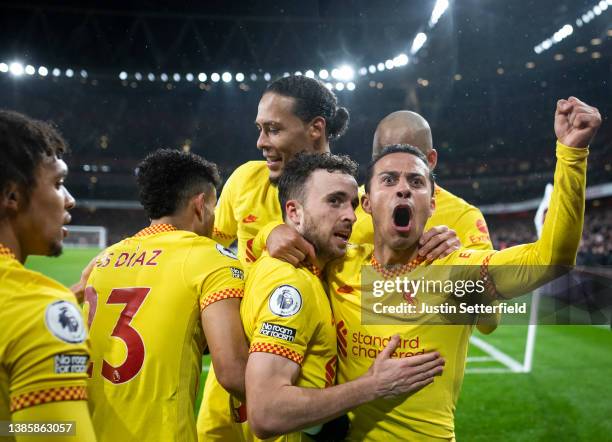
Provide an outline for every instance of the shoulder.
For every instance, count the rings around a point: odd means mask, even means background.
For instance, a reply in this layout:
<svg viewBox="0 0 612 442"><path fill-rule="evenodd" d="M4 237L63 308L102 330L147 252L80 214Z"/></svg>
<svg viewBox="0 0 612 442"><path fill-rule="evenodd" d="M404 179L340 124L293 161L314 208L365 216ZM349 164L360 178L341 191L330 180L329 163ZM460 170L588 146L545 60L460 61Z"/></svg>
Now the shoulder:
<svg viewBox="0 0 612 442"><path fill-rule="evenodd" d="M212 270L225 267L235 267L241 269L243 268L237 256L230 249L223 246L210 238L193 234L190 243L190 253L188 259L200 267L204 265L208 266Z"/></svg>
<svg viewBox="0 0 612 442"><path fill-rule="evenodd" d="M266 180L268 176L268 170L265 161L249 161L236 168L230 176L227 181L228 183L241 182L247 179L251 179L265 174Z"/></svg>
<svg viewBox="0 0 612 442"><path fill-rule="evenodd" d="M372 244L355 244L349 243L344 257L336 259L329 263L326 270L329 276L333 276L335 274L345 272L358 272L361 266L369 264L370 262L374 247Z"/></svg>
<svg viewBox="0 0 612 442"><path fill-rule="evenodd" d="M463 199L456 195L436 185L435 198L436 196L436 204L439 204L451 207L454 209L474 210L480 213L480 210L476 207L470 204Z"/></svg>

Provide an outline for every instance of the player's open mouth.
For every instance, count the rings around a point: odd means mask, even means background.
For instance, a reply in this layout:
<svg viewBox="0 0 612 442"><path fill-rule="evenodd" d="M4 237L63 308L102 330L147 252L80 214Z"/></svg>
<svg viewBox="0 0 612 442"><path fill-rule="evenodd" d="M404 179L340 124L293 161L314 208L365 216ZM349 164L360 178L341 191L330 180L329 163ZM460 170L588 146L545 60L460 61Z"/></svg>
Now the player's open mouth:
<svg viewBox="0 0 612 442"><path fill-rule="evenodd" d="M282 157L278 157L266 156L265 159L266 159L267 167L270 168L277 168L281 165L282 161Z"/></svg>
<svg viewBox="0 0 612 442"><path fill-rule="evenodd" d="M348 243L351 233L351 231L349 230L344 230L340 231L334 232L333 236L339 238L344 244Z"/></svg>
<svg viewBox="0 0 612 442"><path fill-rule="evenodd" d="M411 208L407 205L400 205L396 206L393 212L393 220L394 228L398 231L402 232L406 232L410 230L411 224L412 213Z"/></svg>

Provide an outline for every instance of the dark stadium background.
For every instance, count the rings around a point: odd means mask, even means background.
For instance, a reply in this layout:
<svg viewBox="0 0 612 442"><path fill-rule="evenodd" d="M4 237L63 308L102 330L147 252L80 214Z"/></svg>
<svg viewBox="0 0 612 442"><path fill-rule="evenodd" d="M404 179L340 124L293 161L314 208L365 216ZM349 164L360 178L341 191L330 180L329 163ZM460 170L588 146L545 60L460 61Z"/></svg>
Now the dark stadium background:
<svg viewBox="0 0 612 442"><path fill-rule="evenodd" d="M593 0L455 0L433 29L427 25L435 0L387 1L295 1L117 2L0 2L0 62L48 67L48 76L0 74L0 106L57 123L70 144L68 186L80 205L73 213L73 224L107 226L111 243L133 233L148 222L137 207L134 168L143 155L159 147L189 149L219 164L225 179L242 162L261 158L254 121L259 99L265 88L264 74L269 71L272 79L297 71L328 69L347 63L356 70L408 52L417 32L426 32L429 39L408 65L363 76L355 73L355 90L336 91L340 104L351 110L349 132L331 147L334 152L350 154L364 166L369 159L374 128L380 119L392 111L407 109L421 113L430 123L439 158L436 171L440 185L480 207L541 198L554 169L554 113L556 100L573 95L599 108L604 122L590 149L588 186L612 183L612 5L579 27L575 22L600 2ZM612 357L609 334L597 329L571 327L566 329L542 328L533 372L527 375L468 376L457 414L459 440L601 440L611 434ZM612 265L612 197L604 195L588 201L579 264ZM534 209L486 216L495 245L500 248L535 239ZM573 34L538 55L533 48L567 24L573 25ZM499 330L490 339L501 348L512 341L519 355L525 340L506 335ZM211 72L244 73L245 82L210 82ZM58 277L68 284L82 265L83 257L69 274L62 270ZM185 73L207 73L207 81L186 81ZM50 73L54 67L62 72L57 78ZM146 79L148 72L156 75L153 83ZM75 72L71 79L64 74L69 68ZM174 72L182 75L179 82L172 80ZM169 75L168 81L159 81L162 73Z"/></svg>

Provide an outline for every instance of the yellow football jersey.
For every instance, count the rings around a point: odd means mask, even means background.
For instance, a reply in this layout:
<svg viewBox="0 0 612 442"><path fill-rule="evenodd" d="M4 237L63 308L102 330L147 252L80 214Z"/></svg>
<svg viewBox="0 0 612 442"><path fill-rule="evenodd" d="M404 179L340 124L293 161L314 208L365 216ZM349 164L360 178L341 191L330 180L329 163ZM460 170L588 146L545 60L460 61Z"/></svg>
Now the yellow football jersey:
<svg viewBox="0 0 612 442"><path fill-rule="evenodd" d="M241 315L247 338L250 344L250 352L263 352L272 353L286 358L300 365L301 369L296 385L305 388L324 388L334 384L336 375L336 330L328 296L315 268L294 268L291 264L269 257L265 252L246 275L245 296L241 304ZM281 441L293 441L310 440L303 433L298 432L274 439ZM246 439L258 440L252 436Z"/></svg>
<svg viewBox="0 0 612 442"><path fill-rule="evenodd" d="M433 214L426 224L424 232L435 226L444 225L455 230L463 247L484 250L490 250L492 245L484 217L479 209L469 204L464 200L436 185L435 190L435 196L436 206ZM350 241L355 244L373 244L374 238L372 218L360 205L356 210L357 221L354 225ZM360 186L359 191L360 200L365 191L364 186Z"/></svg>
<svg viewBox="0 0 612 442"><path fill-rule="evenodd" d="M250 161L237 168L228 179L224 186L215 211L215 224L213 238L222 244L227 246L237 239L238 243L238 257L247 272L250 266L257 258L253 251L253 242L258 232L271 221L282 221L282 214L278 197L278 188L269 182L269 172L265 161Z"/></svg>
<svg viewBox="0 0 612 442"><path fill-rule="evenodd" d="M159 440L196 441L194 408L201 367L202 353L206 344L201 322L201 311L209 305L222 299L243 297L244 277L240 263L232 253L210 239L191 232L176 230L173 226L161 224L149 227L109 248L100 256L88 281L86 300L92 345L91 379L89 383L93 421L99 441Z"/></svg>
<svg viewBox="0 0 612 442"><path fill-rule="evenodd" d="M365 373L378 353L388 342L389 337L398 332L402 339L396 356L409 356L437 350L446 360L443 374L425 388L406 398L380 399L361 406L351 412L351 431L349 440L362 441L454 439L454 413L463 378L469 336L473 325L432 325L428 323L412 325L364 325L362 319L362 266L371 265L381 279L403 275L426 266L427 262L419 261L408 263L390 275L373 260L373 245L352 246L344 259L329 264L327 271L333 311L338 325L338 382L347 382ZM581 234L583 221L587 150L571 148L558 143L554 190L542 236L536 243L512 247L499 252L491 251L462 249L443 259L434 261L432 266L452 266L460 270L451 277L467 280L493 281L497 292L507 297L525 293L553 278L555 274L542 272L542 266L571 262L574 258ZM561 243L561 238L575 243L575 248L554 249L552 245Z"/></svg>
<svg viewBox="0 0 612 442"><path fill-rule="evenodd" d="M27 269L15 258L9 249L0 245L0 351L0 421L10 421L12 413L37 405L59 401L79 401L87 399L86 384L86 371L89 359L86 328L81 311L72 292L57 282L38 273Z"/></svg>

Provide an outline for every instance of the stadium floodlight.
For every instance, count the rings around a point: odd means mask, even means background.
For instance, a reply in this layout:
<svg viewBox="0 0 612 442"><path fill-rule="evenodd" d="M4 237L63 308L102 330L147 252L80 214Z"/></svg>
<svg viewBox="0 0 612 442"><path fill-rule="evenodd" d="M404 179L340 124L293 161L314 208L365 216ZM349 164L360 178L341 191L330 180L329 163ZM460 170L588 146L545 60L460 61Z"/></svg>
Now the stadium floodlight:
<svg viewBox="0 0 612 442"><path fill-rule="evenodd" d="M395 66L393 60L389 59L385 61L385 68L389 70L393 69Z"/></svg>
<svg viewBox="0 0 612 442"><path fill-rule="evenodd" d="M188 73L185 75L185 79L190 82L192 82L194 79L194 75L192 73Z"/></svg>
<svg viewBox="0 0 612 442"><path fill-rule="evenodd" d="M134 77L137 81L141 81L142 79L143 78L141 73L140 72L136 72L134 75Z"/></svg>
<svg viewBox="0 0 612 442"><path fill-rule="evenodd" d="M344 90L345 86L344 83L340 82L337 82L335 86L336 90L340 91Z"/></svg>
<svg viewBox="0 0 612 442"><path fill-rule="evenodd" d="M352 91L354 91L356 86L354 82L348 82L346 86L347 90Z"/></svg>
<svg viewBox="0 0 612 442"><path fill-rule="evenodd" d="M227 83L231 82L232 78L232 74L229 72L224 72L221 77L223 82L226 83Z"/></svg>
<svg viewBox="0 0 612 442"><path fill-rule="evenodd" d="M181 79L181 75L178 73L174 73L173 76L173 81L175 82L179 82Z"/></svg>
<svg viewBox="0 0 612 442"><path fill-rule="evenodd" d="M326 88L330 90L332 90L334 86L332 85L334 84L327 82L329 83L325 83Z"/></svg>
<svg viewBox="0 0 612 442"><path fill-rule="evenodd" d="M424 32L419 32L415 37L412 44L411 50L411 54L416 54L423 46L427 40L427 36Z"/></svg>
<svg viewBox="0 0 612 442"><path fill-rule="evenodd" d="M355 73L353 68L349 65L345 64L336 69L332 70L332 75L335 79L343 81L349 81L353 79ZM334 71L336 71L336 75L335 76L333 75Z"/></svg>
<svg viewBox="0 0 612 442"><path fill-rule="evenodd" d="M85 79L88 78L88 72L84 69L80 71L80 73L81 77Z"/></svg>
<svg viewBox="0 0 612 442"><path fill-rule="evenodd" d="M207 79L207 75L204 73L202 72L198 74L198 80L201 82L205 82Z"/></svg>
<svg viewBox="0 0 612 442"><path fill-rule="evenodd" d="M74 76L74 71L72 69L68 68L65 72L66 77L71 78Z"/></svg>
<svg viewBox="0 0 612 442"><path fill-rule="evenodd" d="M437 0L432 11L431 17L429 21L429 26L430 28L436 25L439 20L449 7L449 0Z"/></svg>
<svg viewBox="0 0 612 442"><path fill-rule="evenodd" d="M150 82L156 81L155 80L155 75L152 73L148 73L147 78Z"/></svg>
<svg viewBox="0 0 612 442"><path fill-rule="evenodd" d="M283 78L285 78L290 76L292 75L288 72L284 72L283 74Z"/></svg>
<svg viewBox="0 0 612 442"><path fill-rule="evenodd" d="M376 71L376 67L375 65L371 65L368 67L368 71L372 74L374 74Z"/></svg>
<svg viewBox="0 0 612 442"><path fill-rule="evenodd" d="M54 68L52 71L52 75L56 77L59 77L61 74L61 70L58 68Z"/></svg>
<svg viewBox="0 0 612 442"><path fill-rule="evenodd" d="M27 75L33 75L36 73L36 69L31 65L27 65L24 70Z"/></svg>
<svg viewBox="0 0 612 442"><path fill-rule="evenodd" d="M266 81L270 81L271 77L271 74L269 72L265 72L264 75L264 80Z"/></svg>
<svg viewBox="0 0 612 442"><path fill-rule="evenodd" d="M168 75L166 73L162 73L160 76L161 81L166 82L168 81Z"/></svg>
<svg viewBox="0 0 612 442"><path fill-rule="evenodd" d="M6 63L2 62L1 64L0 62L0 72L5 73L9 71L9 67Z"/></svg>
<svg viewBox="0 0 612 442"><path fill-rule="evenodd" d="M221 78L219 74L215 72L211 74L211 80L216 83L219 82L220 78Z"/></svg>
<svg viewBox="0 0 612 442"><path fill-rule="evenodd" d="M239 72L235 76L236 81L239 82L243 82L245 78L244 74Z"/></svg>
<svg viewBox="0 0 612 442"><path fill-rule="evenodd" d="M325 79L329 78L329 72L325 69L323 69L319 71L319 78L323 79L321 80L327 80ZM330 82L329 84L331 84Z"/></svg>
<svg viewBox="0 0 612 442"><path fill-rule="evenodd" d="M313 70L308 70L305 72L305 76L309 78L314 78L315 74Z"/></svg>
<svg viewBox="0 0 612 442"><path fill-rule="evenodd" d="M121 80L126 80L128 76L127 72L123 71L121 73L120 71L119 78Z"/></svg>
<svg viewBox="0 0 612 442"><path fill-rule="evenodd" d="M43 77L45 77L47 76L49 72L47 68L44 66L40 66L38 70L39 75Z"/></svg>
<svg viewBox="0 0 612 442"><path fill-rule="evenodd" d="M409 61L409 57L406 54L402 53L393 58L393 63L395 67L399 67L407 65Z"/></svg>
<svg viewBox="0 0 612 442"><path fill-rule="evenodd" d="M302 72L298 70L299 71L295 71L294 75L297 76L301 76L302 74Z"/></svg>
<svg viewBox="0 0 612 442"><path fill-rule="evenodd" d="M377 68L379 72L381 72L385 70L385 64L381 62L377 64Z"/></svg>
<svg viewBox="0 0 612 442"><path fill-rule="evenodd" d="M368 69L365 67L361 67L358 72L359 72L360 77L361 76L363 76L367 75Z"/></svg>
<svg viewBox="0 0 612 442"><path fill-rule="evenodd" d="M24 68L22 64L18 62L12 62L9 66L9 70L12 75L17 77L23 75L24 71Z"/></svg>
<svg viewBox="0 0 612 442"><path fill-rule="evenodd" d="M252 73L250 76L250 80L254 82L257 81L258 77L255 73Z"/></svg>

